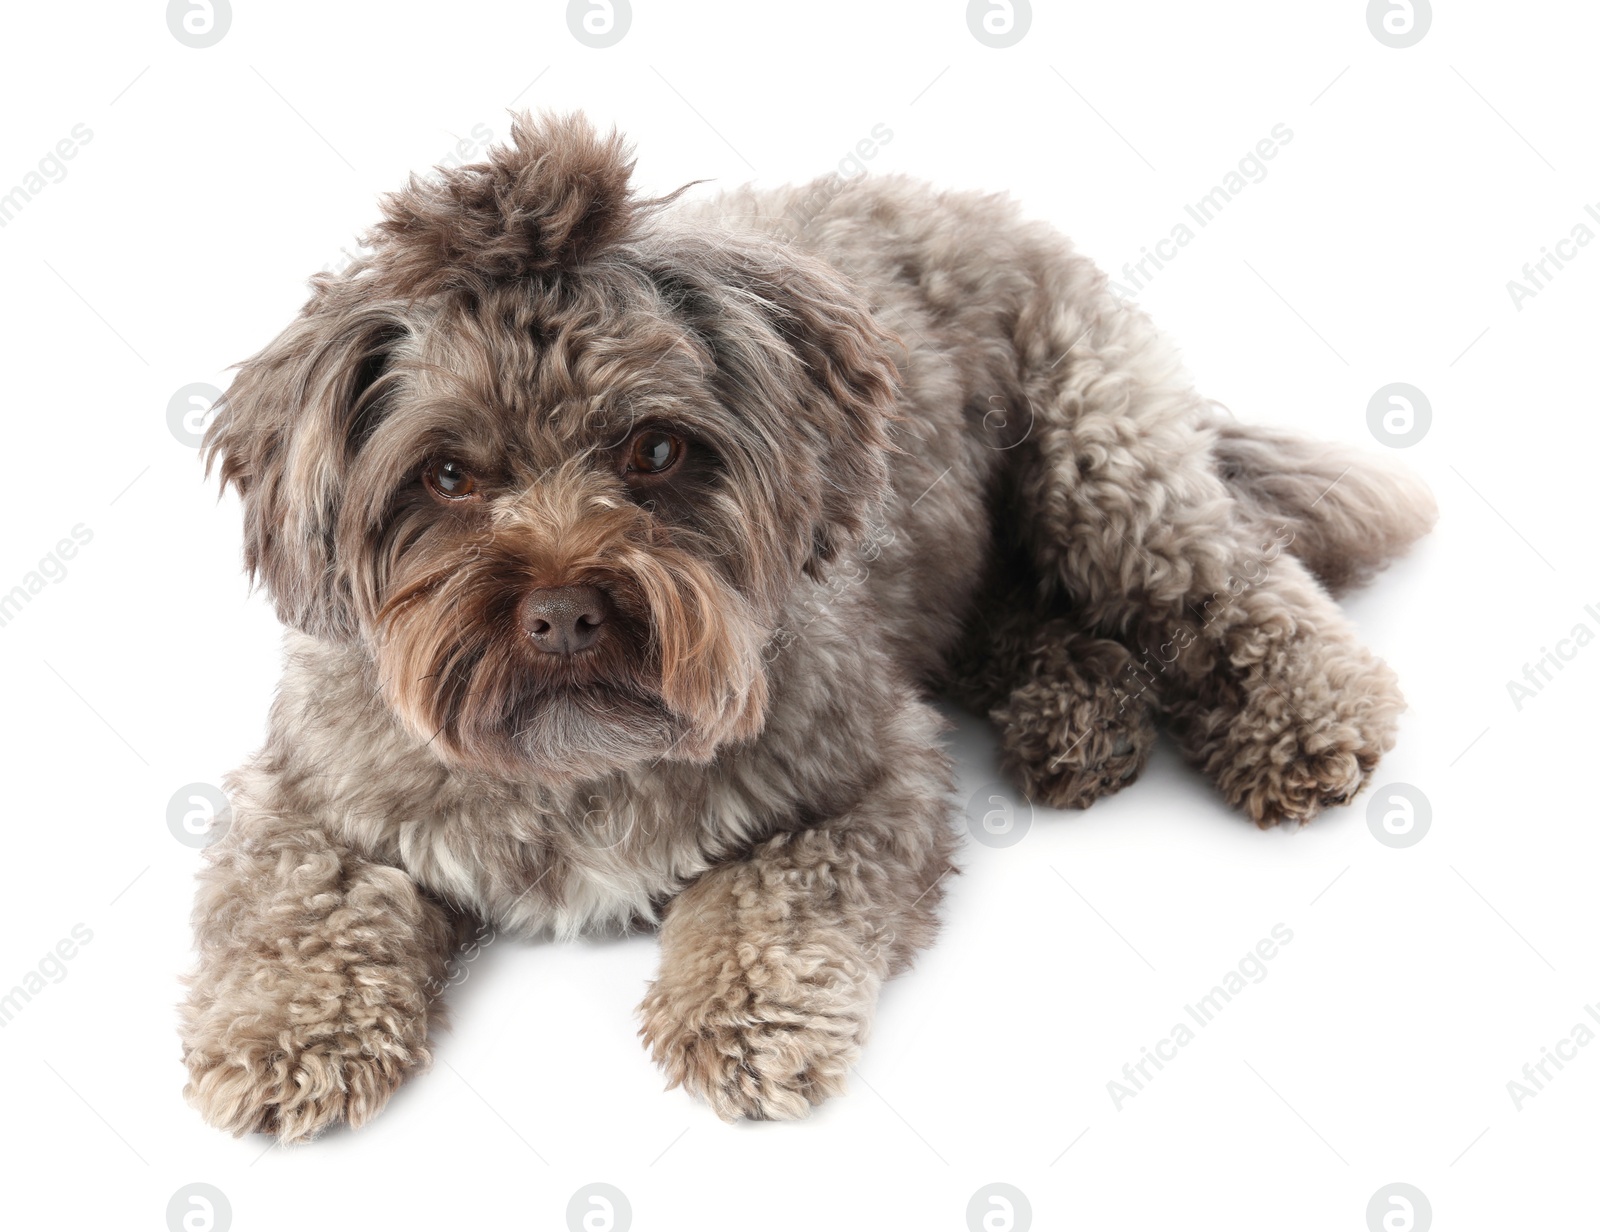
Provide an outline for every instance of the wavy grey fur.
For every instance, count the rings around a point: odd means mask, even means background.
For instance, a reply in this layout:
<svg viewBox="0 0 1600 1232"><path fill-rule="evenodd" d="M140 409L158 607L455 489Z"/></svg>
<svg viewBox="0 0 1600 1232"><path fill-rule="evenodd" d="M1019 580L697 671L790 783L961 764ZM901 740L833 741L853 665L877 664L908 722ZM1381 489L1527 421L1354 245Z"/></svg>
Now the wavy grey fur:
<svg viewBox="0 0 1600 1232"><path fill-rule="evenodd" d="M1194 392L1169 345L1064 238L1003 199L887 177L733 192L699 203L635 200L625 146L576 118L523 119L485 163L416 182L387 200L373 254L340 277L319 279L303 316L240 371L207 444L243 500L248 560L292 629L265 747L231 777L233 825L209 853L194 917L200 957L183 1016L190 1099L217 1126L302 1140L339 1121L362 1124L428 1056L453 949L476 926L525 936L659 925L662 970L642 1008L643 1036L668 1075L730 1117L791 1118L839 1090L868 1033L878 988L931 941L954 852L953 778L930 697L940 689L994 715L1007 766L1036 801L1078 808L1134 779L1162 722L1235 805L1261 824L1302 820L1357 793L1392 740L1402 702L1390 671L1359 644L1328 592L1368 578L1433 522L1427 490L1386 467L1227 419ZM602 656L561 676L519 644L509 604L527 584L594 580L614 588L620 617ZM610 451L641 417L662 416L706 443L703 471L646 500L619 479ZM441 449L466 456L492 480L473 509L428 502L416 474Z"/></svg>

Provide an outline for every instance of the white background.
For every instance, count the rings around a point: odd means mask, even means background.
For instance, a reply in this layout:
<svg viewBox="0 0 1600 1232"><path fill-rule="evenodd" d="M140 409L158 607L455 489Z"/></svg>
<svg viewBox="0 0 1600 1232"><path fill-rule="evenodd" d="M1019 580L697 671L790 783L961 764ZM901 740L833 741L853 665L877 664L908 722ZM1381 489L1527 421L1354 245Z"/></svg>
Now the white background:
<svg viewBox="0 0 1600 1232"><path fill-rule="evenodd" d="M1588 647L1519 712L1506 684L1596 609L1593 346L1600 245L1585 250L1519 311L1505 285L1600 203L1592 72L1600 15L1589 5L1442 4L1425 39L1395 51L1370 34L1361 3L1040 4L1025 38L1004 51L977 42L958 3L740 5L637 0L627 37L604 51L577 42L558 3L318 4L237 2L226 38L200 51L173 38L158 3L14 6L7 14L0 193L23 179L80 122L93 138L0 232L7 482L0 483L0 592L20 583L77 523L93 538L1 633L7 796L0 993L82 923L94 938L0 1033L6 1225L19 1228L165 1228L168 1199L191 1181L219 1187L239 1228L559 1228L579 1186L603 1180L628 1195L635 1229L963 1228L978 1188L1002 1180L1028 1195L1034 1228L1364 1229L1369 1198L1396 1180L1425 1192L1440 1230L1589 1226L1600 1046L1587 1047L1518 1111L1506 1086L1597 1003L1593 703L1600 646ZM890 988L850 1093L798 1124L727 1124L663 1083L635 1040L632 1012L655 965L654 939L495 947L471 968L434 1066L369 1127L289 1151L216 1134L183 1103L176 1019L196 852L168 832L167 803L184 784L216 781L258 743L277 668L277 625L240 576L238 519L167 425L167 402L184 384L217 383L289 320L314 269L336 263L375 216L374 196L444 157L480 123L503 136L510 106L581 108L637 139L641 185L662 192L690 179L775 184L828 171L880 122L893 133L868 168L1011 193L1114 271L1160 237L1278 123L1293 142L1139 297L1182 346L1203 389L1241 415L1380 450L1365 417L1374 390L1404 380L1432 401L1432 430L1403 456L1432 482L1444 514L1435 536L1348 607L1368 641L1398 669L1412 707L1377 782L1411 784L1431 802L1432 829L1404 851L1375 840L1366 797L1297 833L1256 832L1165 747L1136 786L1081 815L1045 814L1008 850L967 843L942 942ZM1280 921L1295 937L1252 985L1120 1111L1106 1087ZM964 718L951 738L967 792L996 778L990 733Z"/></svg>

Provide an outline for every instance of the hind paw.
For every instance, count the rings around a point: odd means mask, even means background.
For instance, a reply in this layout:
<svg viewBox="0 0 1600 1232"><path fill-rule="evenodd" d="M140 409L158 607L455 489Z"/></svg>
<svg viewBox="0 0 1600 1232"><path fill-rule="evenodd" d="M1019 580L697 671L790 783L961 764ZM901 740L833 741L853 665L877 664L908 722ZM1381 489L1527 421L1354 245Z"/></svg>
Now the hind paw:
<svg viewBox="0 0 1600 1232"><path fill-rule="evenodd" d="M1205 764L1228 800L1263 828L1280 823L1306 823L1326 808L1347 803L1366 787L1382 755L1394 745L1397 716L1404 705L1392 671L1373 657L1358 653L1343 662L1331 685L1325 675L1300 679L1257 680L1247 693L1245 706L1233 714L1213 717L1219 732Z"/></svg>
<svg viewBox="0 0 1600 1232"><path fill-rule="evenodd" d="M1148 708L1138 703L1121 704L1120 696L1107 691L1084 698L1066 697L1025 685L991 715L1002 730L1003 764L1031 802L1062 809L1082 809L1132 783L1144 766L1155 741L1155 729Z"/></svg>

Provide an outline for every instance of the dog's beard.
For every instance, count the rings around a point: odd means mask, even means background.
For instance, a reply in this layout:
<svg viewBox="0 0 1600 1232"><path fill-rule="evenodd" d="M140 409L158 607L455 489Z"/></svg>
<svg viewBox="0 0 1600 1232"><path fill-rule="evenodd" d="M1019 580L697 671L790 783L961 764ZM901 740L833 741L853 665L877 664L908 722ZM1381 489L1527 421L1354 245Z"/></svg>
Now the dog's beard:
<svg viewBox="0 0 1600 1232"><path fill-rule="evenodd" d="M738 594L702 563L675 549L611 543L600 567L566 571L560 584L596 584L610 597L611 613L595 646L572 656L542 654L530 642L516 617L519 599L542 580L540 569L509 545L480 547L431 569L420 559L394 585L374 624L373 642L386 700L403 721L445 761L510 776L566 783L669 758L705 762L722 743L756 735L764 722L766 684L759 651L767 636Z"/></svg>
<svg viewBox="0 0 1600 1232"><path fill-rule="evenodd" d="M688 728L656 698L609 685L580 688L544 689L517 702L509 722L509 742L518 765L545 779L592 778L604 772L671 755L674 745L688 735Z"/></svg>

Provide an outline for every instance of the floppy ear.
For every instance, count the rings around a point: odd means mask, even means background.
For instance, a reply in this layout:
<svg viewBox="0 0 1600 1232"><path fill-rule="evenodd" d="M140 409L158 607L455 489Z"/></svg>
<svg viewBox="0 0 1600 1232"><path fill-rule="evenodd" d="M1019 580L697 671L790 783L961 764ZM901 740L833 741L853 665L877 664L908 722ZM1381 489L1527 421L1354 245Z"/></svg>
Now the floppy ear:
<svg viewBox="0 0 1600 1232"><path fill-rule="evenodd" d="M861 293L825 262L782 243L755 236L704 237L680 234L667 239L661 250L669 264L658 283L709 344L728 403L737 408L757 396L813 446L816 472L803 478L812 486L813 531L803 568L813 576L866 531L888 488L889 425L895 420L899 373L894 360L899 340L876 320Z"/></svg>
<svg viewBox="0 0 1600 1232"><path fill-rule="evenodd" d="M892 357L897 341L873 316L857 291L821 262L781 259L766 272L763 290L774 326L803 364L826 436L821 515L806 568L813 573L868 530L869 521L889 489L889 425L895 417L899 374Z"/></svg>
<svg viewBox="0 0 1600 1232"><path fill-rule="evenodd" d="M341 308L323 293L268 347L241 365L201 445L207 472L218 462L222 483L236 488L243 504L245 564L252 578L266 585L282 622L327 640L350 640L357 630L348 581L337 561L334 545L343 488L350 463L376 419L384 390L380 379L391 348L407 332L397 312L382 304Z"/></svg>

